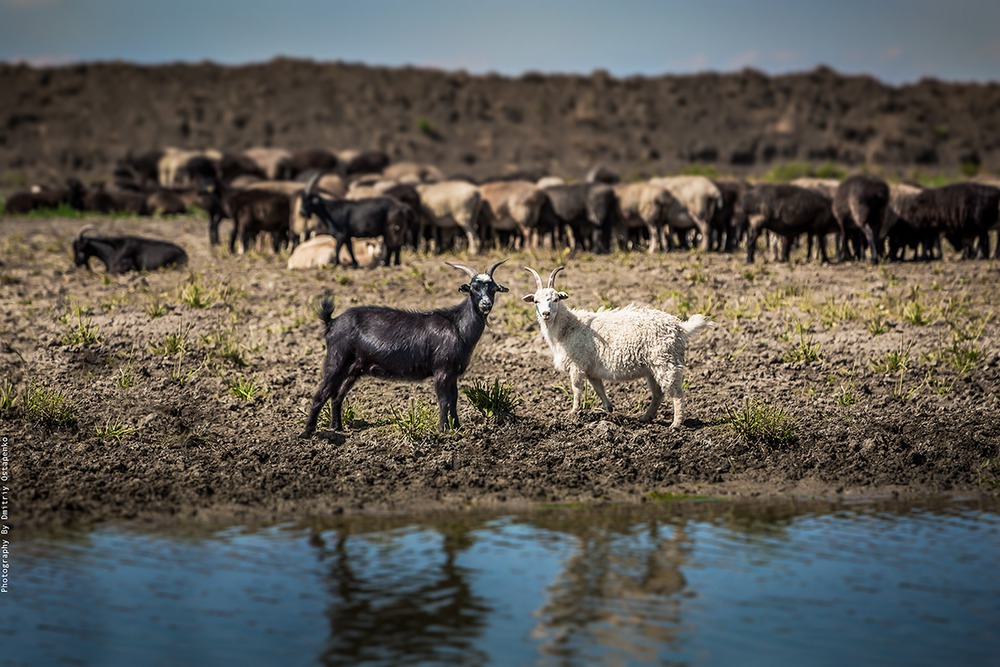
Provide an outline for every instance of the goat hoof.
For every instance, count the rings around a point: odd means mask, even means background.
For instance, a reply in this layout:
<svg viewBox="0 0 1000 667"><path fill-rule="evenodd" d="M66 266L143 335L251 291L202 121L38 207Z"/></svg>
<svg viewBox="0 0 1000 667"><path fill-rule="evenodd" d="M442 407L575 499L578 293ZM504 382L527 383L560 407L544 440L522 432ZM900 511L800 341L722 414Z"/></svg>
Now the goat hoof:
<svg viewBox="0 0 1000 667"><path fill-rule="evenodd" d="M311 439L313 435L313 431L304 431L298 435L298 438L303 439Z"/></svg>

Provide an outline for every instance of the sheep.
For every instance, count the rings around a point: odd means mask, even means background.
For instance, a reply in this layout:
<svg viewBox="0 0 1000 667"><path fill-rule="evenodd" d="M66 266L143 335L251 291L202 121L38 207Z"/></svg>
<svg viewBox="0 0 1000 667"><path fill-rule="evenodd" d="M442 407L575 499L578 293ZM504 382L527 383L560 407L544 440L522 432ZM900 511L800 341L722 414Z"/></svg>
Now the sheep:
<svg viewBox="0 0 1000 667"><path fill-rule="evenodd" d="M476 233L476 226L482 202L482 195L476 186L463 181L450 180L436 183L417 184L416 188L421 200L421 228L417 238L424 238L424 225L426 220L430 220L437 227L446 229L458 227L466 234L469 254L479 254L479 239Z"/></svg>
<svg viewBox="0 0 1000 667"><path fill-rule="evenodd" d="M316 170L324 172L336 170L340 161L332 152L322 149L306 149L293 153L279 162L275 178L292 180L302 173L309 170Z"/></svg>
<svg viewBox="0 0 1000 667"><path fill-rule="evenodd" d="M572 412L579 412L586 379L590 383L608 413L614 411L605 391L603 381L619 382L646 378L651 394L651 403L639 421L648 423L655 418L665 393L673 399L673 417L671 428L681 427L684 419L684 404L682 386L687 344L690 337L705 328L717 325L698 313L683 321L673 315L658 310L635 306L595 312L565 308L561 302L569 296L555 288L555 277L565 267L558 267L551 272L547 287L543 287L539 274L533 268L525 267L534 277L538 288L521 299L534 305L541 332L552 353L555 369L569 372L573 396Z"/></svg>
<svg viewBox="0 0 1000 667"><path fill-rule="evenodd" d="M289 257L287 268L291 270L298 270L315 268L335 264L334 259L336 255L336 239L326 234L321 234L297 246ZM379 264L385 251L384 242L380 239L373 239L351 238L352 251L355 255L362 253L367 267L372 268ZM343 262L350 262L350 257L346 250L342 250L338 259Z"/></svg>
<svg viewBox="0 0 1000 667"><path fill-rule="evenodd" d="M401 248L405 240L408 228L414 221L414 213L409 207L390 197L376 197L358 201L348 200L328 200L313 190L318 179L314 177L303 191L299 203L300 214L304 217L315 215L325 226L325 230L337 239L338 245L334 263L339 265L339 253L352 237L381 237L385 238L386 252L383 265L388 266L394 258L394 264L399 265ZM352 245L347 245L353 267L358 267Z"/></svg>
<svg viewBox="0 0 1000 667"><path fill-rule="evenodd" d="M551 186L543 189L549 199L553 213L559 225L569 230L570 247L574 250L581 248L587 250L608 250L610 243L610 234L618 212L618 202L612 187L598 183L579 183Z"/></svg>
<svg viewBox="0 0 1000 667"><path fill-rule="evenodd" d="M245 252L260 232L269 232L272 236L273 247L276 253L289 239L290 231L291 204L288 196L279 192L264 190L249 189L241 191L233 191L223 197L223 211L234 221L229 244L230 253L237 252L236 241L240 239L239 253ZM214 244L218 243L218 220L212 228L210 220L210 242Z"/></svg>
<svg viewBox="0 0 1000 667"><path fill-rule="evenodd" d="M187 264L189 258L183 248L168 241L131 236L104 237L98 236L87 236L87 232L96 228L92 226L82 228L73 243L74 262L77 267L84 266L90 271L89 259L94 256L104 263L109 274L119 274L131 271L147 271L170 267L181 267Z"/></svg>
<svg viewBox="0 0 1000 667"><path fill-rule="evenodd" d="M1000 189L978 183L966 182L923 190L914 197L908 218L911 225L920 230L936 230L944 235L965 258L971 258L977 253L988 259L990 246L989 230L997 225L1000 214ZM978 248L974 245L978 239Z"/></svg>
<svg viewBox="0 0 1000 667"><path fill-rule="evenodd" d="M157 164L159 186L170 188L182 183L196 181L200 178L211 180L217 179L218 174L217 166L223 157L219 151L211 150L190 150L167 146Z"/></svg>
<svg viewBox="0 0 1000 667"><path fill-rule="evenodd" d="M664 246L663 227L671 222L675 228L694 227L694 222L687 211L665 186L649 182L639 182L612 186L619 202L620 216L618 220L620 238L629 229L646 227L649 237L648 253L655 253Z"/></svg>
<svg viewBox="0 0 1000 667"><path fill-rule="evenodd" d="M735 213L738 202L742 194L750 185L744 181L730 180L714 180L715 185L719 188L722 197L721 205L715 212L710 223L710 228L712 237L711 248L728 252L734 251L741 239L741 234L746 231L738 229L735 223Z"/></svg>
<svg viewBox="0 0 1000 667"><path fill-rule="evenodd" d="M753 263L756 250L756 241L764 228L784 238L781 261L788 261L793 240L803 233L808 233L819 237L822 262L828 262L823 236L836 232L838 228L832 210L832 202L828 197L813 190L786 184L760 184L744 192L740 199L737 214L738 226L747 228L747 263Z"/></svg>
<svg viewBox="0 0 1000 667"><path fill-rule="evenodd" d="M457 408L458 380L468 367L473 351L485 329L497 292L509 292L507 288L494 281L493 273L506 259L495 263L481 274L464 265L447 264L468 274L470 282L460 286L459 291L468 294L468 298L453 306L425 312L417 312L377 306L352 307L333 319L333 299L324 299L320 311L327 351L323 366L323 378L315 395L305 428L300 437L309 438L314 434L321 409L328 400L332 400L331 430L342 431L342 402L353 384L362 374L406 380L420 380L432 377L439 407L439 429L443 431L459 426Z"/></svg>
<svg viewBox="0 0 1000 667"><path fill-rule="evenodd" d="M243 151L243 155L254 161L264 172L265 178L273 180L277 178L279 170L282 164L288 161L291 157L291 152L283 148L261 147L252 147Z"/></svg>
<svg viewBox="0 0 1000 667"><path fill-rule="evenodd" d="M866 240L873 264L878 262L886 213L890 198L889 185L883 180L875 176L862 174L848 177L837 187L832 202L832 210L837 222L841 239L839 254L842 260L848 257L848 243L849 235L860 231Z"/></svg>
<svg viewBox="0 0 1000 667"><path fill-rule="evenodd" d="M444 174L435 165L410 162L399 162L386 166L382 171L382 177L387 180L409 184L440 182L445 180Z"/></svg>
<svg viewBox="0 0 1000 667"><path fill-rule="evenodd" d="M711 223L716 211L722 207L722 192L711 180L703 176L690 175L685 176L662 177L650 179L649 184L664 186L687 211L690 221L683 218L669 217L668 224L676 231L686 232L691 222L701 235L700 246L702 250L709 250L711 238Z"/></svg>
<svg viewBox="0 0 1000 667"><path fill-rule="evenodd" d="M537 226L540 213L547 200L545 193L532 182L520 180L498 181L481 184L479 188L484 204L482 211L491 231L516 231L521 236L521 248L537 248L538 242Z"/></svg>
<svg viewBox="0 0 1000 667"><path fill-rule="evenodd" d="M933 259L935 250L940 250L939 235L936 230L919 230L910 223L909 216L914 197L921 192L923 188L903 183L890 183L889 188L889 204L883 224L882 236L888 239L888 259L893 260L904 260L907 247L914 250L914 259L920 258L924 260Z"/></svg>
<svg viewBox="0 0 1000 667"><path fill-rule="evenodd" d="M384 151L376 150L368 150L366 151L343 151L337 154L343 166L343 171L345 176L351 176L355 174L372 173L380 173L390 165L390 158Z"/></svg>

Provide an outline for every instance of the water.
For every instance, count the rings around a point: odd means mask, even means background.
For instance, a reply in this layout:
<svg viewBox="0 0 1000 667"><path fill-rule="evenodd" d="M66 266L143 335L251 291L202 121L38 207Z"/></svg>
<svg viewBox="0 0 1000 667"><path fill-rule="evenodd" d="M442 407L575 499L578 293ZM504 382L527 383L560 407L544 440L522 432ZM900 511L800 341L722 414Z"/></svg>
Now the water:
<svg viewBox="0 0 1000 667"><path fill-rule="evenodd" d="M0 597L0 663L16 665L417 665L590 665L594 664L763 665L1000 665L1000 514L995 507L956 502L897 505L812 506L702 502L638 508L556 509L504 515L447 514L414 518L357 518L328 523L150 532L119 525L12 540L8 592Z"/></svg>

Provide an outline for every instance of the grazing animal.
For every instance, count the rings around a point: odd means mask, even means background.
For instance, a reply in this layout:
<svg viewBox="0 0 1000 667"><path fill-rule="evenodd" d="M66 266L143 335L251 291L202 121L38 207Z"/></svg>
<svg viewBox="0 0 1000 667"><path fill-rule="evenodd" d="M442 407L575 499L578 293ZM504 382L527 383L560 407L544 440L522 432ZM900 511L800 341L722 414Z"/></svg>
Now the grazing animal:
<svg viewBox="0 0 1000 667"><path fill-rule="evenodd" d="M684 321L673 315L654 309L633 306L596 312L566 308L562 303L569 295L555 289L555 277L564 267L558 267L551 272L547 287L543 287L539 274L533 269L525 267L535 278L537 288L535 293L523 296L523 300L534 304L537 318L544 338L551 349L556 370L569 371L573 397L573 412L579 411L586 380L590 383L608 413L613 412L613 407L605 392L603 381L620 382L642 378L646 379L652 396L651 403L640 421L648 422L655 418L665 393L673 399L673 420L670 427L679 427L684 421L684 406L682 386L687 344L690 337L705 328L717 326L703 315L697 314Z"/></svg>
<svg viewBox="0 0 1000 667"><path fill-rule="evenodd" d="M688 214L678 219L673 216L667 220L672 229L684 235L689 229L694 228L699 232L701 250L709 250L711 238L711 223L716 211L722 207L722 193L714 182L704 176L687 175L683 176L662 177L651 179L649 183L665 187L686 210Z"/></svg>
<svg viewBox="0 0 1000 667"><path fill-rule="evenodd" d="M985 258L990 256L989 230L997 225L1000 217L1000 188L971 182L966 182L923 190L914 197L909 209L908 221L917 230L932 230L944 235L965 258L972 258L978 254Z"/></svg>
<svg viewBox="0 0 1000 667"><path fill-rule="evenodd" d="M417 238L426 238L424 227L426 221L430 221L435 228L444 230L459 228L466 234L469 254L479 254L479 238L476 231L476 225L483 200L479 189L474 185L462 181L450 180L436 183L419 184L416 186L421 202L421 228ZM441 252L440 246L435 250Z"/></svg>
<svg viewBox="0 0 1000 667"><path fill-rule="evenodd" d="M529 247L538 248L538 236L537 231L539 216L543 207L548 201L547 195L532 182L521 180L508 180L481 184L479 188L483 201L482 211L490 232L514 232L521 238L521 246L524 250ZM481 232L480 237L486 239L486 234Z"/></svg>
<svg viewBox="0 0 1000 667"><path fill-rule="evenodd" d="M866 240L872 263L877 263L880 257L886 217L890 199L889 185L883 180L875 176L861 174L849 177L840 183L835 192L832 202L832 210L838 224L841 238L840 257L845 260L849 255L848 244L849 236L860 230Z"/></svg>
<svg viewBox="0 0 1000 667"><path fill-rule="evenodd" d="M287 265L287 269L309 269L329 265L333 265L336 252L336 239L326 234L320 234L298 245L290 255ZM372 268L380 263L385 251L384 242L380 239L370 239L352 238L351 244L355 255L363 252L364 262L367 267ZM342 252L341 261L349 261L349 257Z"/></svg>
<svg viewBox="0 0 1000 667"><path fill-rule="evenodd" d="M453 306L425 312L417 312L377 306L356 306L332 319L334 307L331 299L324 299L319 313L324 326L327 349L323 370L323 378L315 396L302 437L309 438L314 434L321 409L326 402L332 400L331 430L342 430L342 404L347 393L360 376L369 375L405 380L419 380L432 377L439 407L439 429L446 430L458 426L457 402L458 394L457 382L468 366L473 350L484 332L497 292L508 292L507 288L495 282L492 274L505 260L500 260L478 275L471 267L455 264L447 264L468 274L470 282L460 286L459 291L468 294L468 298Z"/></svg>
<svg viewBox="0 0 1000 667"><path fill-rule="evenodd" d="M618 202L613 189L605 184L580 183L550 186L542 190L549 196L552 211L558 224L566 230L571 248L607 252L610 248L610 237L618 212Z"/></svg>
<svg viewBox="0 0 1000 667"><path fill-rule="evenodd" d="M737 212L738 226L747 228L747 263L753 263L756 250L756 242L762 230L766 229L784 238L781 261L788 262L792 243L799 235L806 233L818 237L822 261L828 261L824 239L825 234L836 232L838 228L832 212L832 202L828 197L813 190L786 184L762 184L749 189L741 196Z"/></svg>
<svg viewBox="0 0 1000 667"><path fill-rule="evenodd" d="M352 266L359 267L350 242L353 237L373 238L382 236L387 246L383 264L388 267L394 258L395 265L400 265L400 254L409 227L414 221L414 213L411 208L390 197L376 197L357 201L343 199L333 200L323 197L313 189L319 177L314 177L302 193L299 202L299 214L306 219L314 214L325 227L327 232L337 240L337 255L334 259L334 264L339 264L339 255L342 248L347 247Z"/></svg>
<svg viewBox="0 0 1000 667"><path fill-rule="evenodd" d="M74 262L76 266L84 266L90 270L89 259L95 257L104 263L109 274L119 274L131 271L150 271L162 268L185 266L189 259L182 247L168 241L131 236L117 236L113 237L93 236L86 235L94 226L89 226L82 229L73 243Z"/></svg>
<svg viewBox="0 0 1000 667"><path fill-rule="evenodd" d="M683 208L666 187L647 182L613 185L619 204L620 213L617 232L619 246L623 245L623 240L630 229L645 229L648 233L649 240L648 253L654 253L664 247L664 226L668 224L672 213L677 213ZM695 222L690 221L693 228Z"/></svg>

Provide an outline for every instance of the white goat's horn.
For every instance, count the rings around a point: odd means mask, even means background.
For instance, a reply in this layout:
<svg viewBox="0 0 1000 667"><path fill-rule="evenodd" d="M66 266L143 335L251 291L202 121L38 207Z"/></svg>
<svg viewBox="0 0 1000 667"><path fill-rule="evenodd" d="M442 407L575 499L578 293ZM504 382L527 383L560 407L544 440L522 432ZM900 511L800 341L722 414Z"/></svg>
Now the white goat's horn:
<svg viewBox="0 0 1000 667"><path fill-rule="evenodd" d="M471 268L467 266L458 264L454 264L450 262L444 262L448 265L452 267L463 271L467 273L470 279L474 279L478 275L476 271Z"/></svg>
<svg viewBox="0 0 1000 667"><path fill-rule="evenodd" d="M564 265L556 268L551 272L548 283L548 288L554 288L555 278L557 274L565 268Z"/></svg>
<svg viewBox="0 0 1000 667"><path fill-rule="evenodd" d="M542 282L539 274L533 269L529 267L522 267L527 271L531 273L534 277L536 281L537 285L537 289L542 289Z"/></svg>

